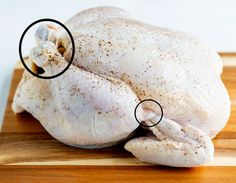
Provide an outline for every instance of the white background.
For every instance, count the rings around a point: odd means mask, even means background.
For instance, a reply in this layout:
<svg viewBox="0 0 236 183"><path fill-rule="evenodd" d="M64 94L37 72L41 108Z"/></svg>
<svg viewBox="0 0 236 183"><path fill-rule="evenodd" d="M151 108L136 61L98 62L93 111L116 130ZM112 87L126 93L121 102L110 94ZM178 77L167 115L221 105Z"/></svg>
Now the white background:
<svg viewBox="0 0 236 183"><path fill-rule="evenodd" d="M145 22L160 26L170 27L175 29L184 31L196 36L206 41L214 48L218 51L235 52L236 50L236 1L232 0L123 0L115 1L109 0L105 1L91 0L90 1L84 0L42 0L38 1L30 0L1 0L0 5L0 125L1 123L9 88L12 71L17 60L19 60L18 49L19 40L22 33L27 26L34 21L41 18L52 18L63 22L78 12L87 8L97 6L108 5L117 6L126 10L132 14L136 18ZM26 40L23 45L26 51L34 45L34 38Z"/></svg>

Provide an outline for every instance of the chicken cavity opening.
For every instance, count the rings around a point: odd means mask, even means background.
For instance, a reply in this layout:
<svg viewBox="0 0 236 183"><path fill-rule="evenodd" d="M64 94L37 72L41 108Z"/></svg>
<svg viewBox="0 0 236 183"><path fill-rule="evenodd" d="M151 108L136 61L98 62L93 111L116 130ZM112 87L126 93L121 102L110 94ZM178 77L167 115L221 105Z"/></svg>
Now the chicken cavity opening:
<svg viewBox="0 0 236 183"><path fill-rule="evenodd" d="M39 75L45 73L45 70L41 67L37 66L32 60L32 65L31 63L32 67L31 65L31 71L34 72L34 73Z"/></svg>
<svg viewBox="0 0 236 183"><path fill-rule="evenodd" d="M58 52L63 56L63 55L66 50L66 48L61 44L60 43L57 47Z"/></svg>

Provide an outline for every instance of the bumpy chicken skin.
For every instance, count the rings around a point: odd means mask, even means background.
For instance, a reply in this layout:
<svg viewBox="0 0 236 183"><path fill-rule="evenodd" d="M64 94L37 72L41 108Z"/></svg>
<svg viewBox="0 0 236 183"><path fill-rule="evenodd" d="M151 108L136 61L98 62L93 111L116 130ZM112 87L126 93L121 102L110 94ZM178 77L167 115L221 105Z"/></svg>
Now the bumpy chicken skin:
<svg viewBox="0 0 236 183"><path fill-rule="evenodd" d="M13 103L13 110L18 113L25 110L31 113L45 128L52 136L65 143L70 145L88 148L93 148L110 146L128 137L138 126L133 114L136 105L142 100L150 98L156 100L162 105L164 112L164 118L159 124L148 129L153 133L152 137L141 137L132 139L126 143L125 148L141 160L146 162L171 166L186 167L196 166L207 162L213 157L214 149L211 139L223 128L228 119L230 111L230 103L228 94L220 78L222 70L222 62L218 55L204 43L184 33L162 28L155 27L129 18L128 13L121 9L109 7L101 7L87 10L78 14L65 23L73 34L76 48L73 63L67 71L57 78L49 80L43 80L32 76L25 72L23 77L17 88ZM32 50L30 57L34 63L46 71L41 75L53 75L59 73L68 64L72 51L70 39L60 28L52 30L49 26L39 27L36 33L37 47ZM151 105L144 104L139 112L142 119L146 119L147 114L155 114L144 123L152 125L156 122L160 113Z"/></svg>

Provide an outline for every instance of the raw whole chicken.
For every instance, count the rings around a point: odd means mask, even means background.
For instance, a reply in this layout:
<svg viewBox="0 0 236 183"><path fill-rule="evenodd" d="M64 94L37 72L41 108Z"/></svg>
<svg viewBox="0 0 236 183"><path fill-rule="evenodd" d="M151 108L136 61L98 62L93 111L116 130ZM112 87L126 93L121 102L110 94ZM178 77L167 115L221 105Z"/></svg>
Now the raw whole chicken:
<svg viewBox="0 0 236 183"><path fill-rule="evenodd" d="M150 134L145 137L136 137L130 140L125 144L125 148L142 161L157 164L178 167L192 167L206 163L212 159L214 152L214 147L211 140L225 125L230 115L230 102L228 94L220 77L222 72L222 61L215 51L199 40L185 33L152 26L130 18L127 12L121 9L113 7L99 7L83 11L64 23L73 35L75 46L75 56L72 64L67 71L58 77L51 79L41 79L34 76L25 71L15 93L12 109L16 114L26 110L33 115L53 137L68 145L84 148L95 148L108 147L130 138L139 125L134 116L134 110L138 103L145 99L152 99L157 101L162 105L164 117L158 125L146 128ZM30 58L35 69L40 68L44 70L43 76L50 76L59 73L67 66L72 54L72 48L71 41L67 33L60 28L47 25L40 25L35 34L37 46L31 50ZM160 111L151 103L143 103L139 109L137 114L146 125L155 124L160 118Z"/></svg>

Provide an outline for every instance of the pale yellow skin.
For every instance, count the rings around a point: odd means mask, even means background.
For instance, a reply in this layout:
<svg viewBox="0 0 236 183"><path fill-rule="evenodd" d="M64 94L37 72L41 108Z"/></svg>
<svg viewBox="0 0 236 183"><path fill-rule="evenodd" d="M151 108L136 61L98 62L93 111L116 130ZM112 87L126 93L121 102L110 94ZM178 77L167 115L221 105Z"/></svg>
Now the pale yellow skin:
<svg viewBox="0 0 236 183"><path fill-rule="evenodd" d="M171 166L184 167L196 166L207 162L213 157L214 149L211 139L223 128L228 119L230 111L230 103L228 94L220 78L222 70L222 62L217 54L202 42L184 33L162 28L155 27L129 18L125 11L117 8L107 7L101 7L84 11L78 14L65 23L72 32L76 47L73 63L69 69L60 77L50 80L41 80L26 73L17 89L13 104L13 111L18 112L27 111L37 118L50 134L59 140L70 145L91 148L110 146L128 137L138 126L133 114L134 109L139 101L149 98L156 100L162 105L164 112L164 118L157 126L148 129L153 133L152 137L143 137L132 139L126 143L125 148L141 160L146 162ZM53 75L61 71L67 64L71 56L71 43L69 38L60 27L56 30L42 28L36 35L38 47L32 49L31 58L35 64L45 69L44 75ZM143 105L139 111L139 115L150 125L158 121L160 113L153 105L149 105ZM57 48L63 48L63 52Z"/></svg>

